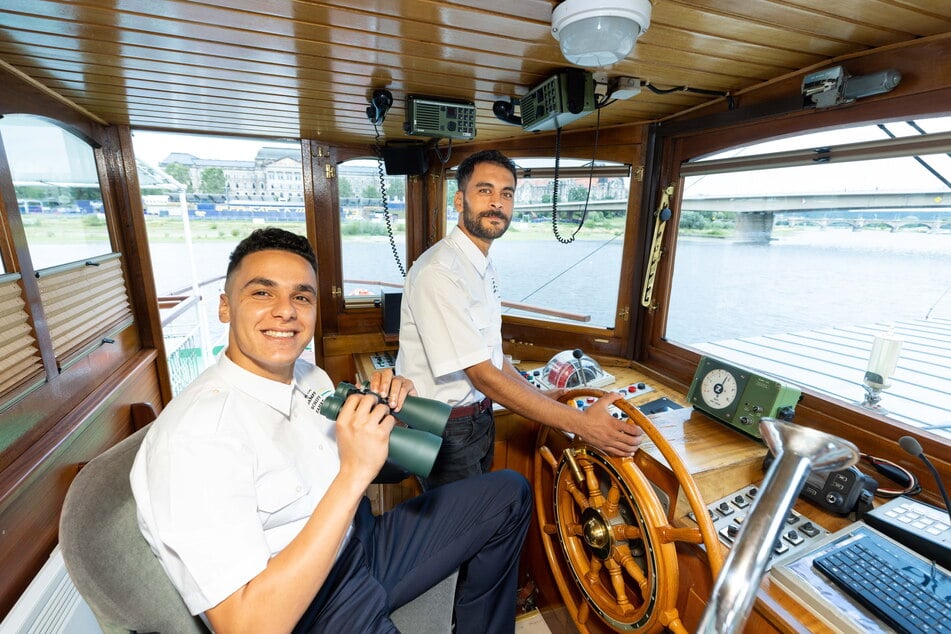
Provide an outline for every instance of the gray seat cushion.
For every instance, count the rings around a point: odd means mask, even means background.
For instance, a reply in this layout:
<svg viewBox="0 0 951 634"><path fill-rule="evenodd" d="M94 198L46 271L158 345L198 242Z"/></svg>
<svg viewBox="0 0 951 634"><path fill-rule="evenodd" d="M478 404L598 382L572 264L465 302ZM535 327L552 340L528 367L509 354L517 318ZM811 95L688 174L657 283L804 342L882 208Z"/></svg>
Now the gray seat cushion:
<svg viewBox="0 0 951 634"><path fill-rule="evenodd" d="M451 575L411 602L394 611L391 615L391 619L399 630L407 634L449 634L452 630L452 620L454 600L458 572L453 572Z"/></svg>

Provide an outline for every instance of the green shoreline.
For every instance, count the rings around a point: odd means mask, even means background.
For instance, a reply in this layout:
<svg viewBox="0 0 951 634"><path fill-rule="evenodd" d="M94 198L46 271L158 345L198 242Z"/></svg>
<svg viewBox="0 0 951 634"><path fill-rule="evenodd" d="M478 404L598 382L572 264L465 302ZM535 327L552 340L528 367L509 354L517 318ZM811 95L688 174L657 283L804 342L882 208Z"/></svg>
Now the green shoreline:
<svg viewBox="0 0 951 634"><path fill-rule="evenodd" d="M70 235L83 236L77 242L99 242L108 240L105 221L93 216L35 216L25 218L24 226L28 240L34 243L64 243ZM192 242L235 242L255 229L269 224L242 220L190 219L189 228ZM146 218L149 242L184 242L184 230L181 218ZM535 240L554 238L551 222L516 222L511 225L507 236ZM624 229L622 222L608 222L601 221L584 226L578 236L581 239L593 239L604 240L615 236L622 237ZM387 241L384 224L372 223L374 227L379 224L379 234L343 234L343 240ZM280 222L275 224L294 232L303 234L306 230L305 222ZM573 224L561 223L559 227L559 235L568 239L577 227ZM398 228L395 234L398 239L406 234Z"/></svg>

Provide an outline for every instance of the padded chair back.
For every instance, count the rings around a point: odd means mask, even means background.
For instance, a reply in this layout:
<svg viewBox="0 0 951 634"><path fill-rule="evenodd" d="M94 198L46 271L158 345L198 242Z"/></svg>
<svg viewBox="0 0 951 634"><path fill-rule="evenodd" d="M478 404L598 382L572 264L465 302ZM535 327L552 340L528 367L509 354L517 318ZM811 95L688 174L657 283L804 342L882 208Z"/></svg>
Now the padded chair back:
<svg viewBox="0 0 951 634"><path fill-rule="evenodd" d="M91 461L80 470L67 492L61 514L59 539L67 570L76 588L91 608L104 632L157 632L171 634L204 634L209 631L200 619L191 615L139 530L129 477L133 460L148 426L146 426Z"/></svg>

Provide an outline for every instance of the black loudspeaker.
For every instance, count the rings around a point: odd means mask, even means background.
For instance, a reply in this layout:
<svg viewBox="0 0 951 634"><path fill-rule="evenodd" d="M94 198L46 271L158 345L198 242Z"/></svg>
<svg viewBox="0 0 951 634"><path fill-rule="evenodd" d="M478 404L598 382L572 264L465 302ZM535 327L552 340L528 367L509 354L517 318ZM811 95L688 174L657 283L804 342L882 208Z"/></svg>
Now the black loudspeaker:
<svg viewBox="0 0 951 634"><path fill-rule="evenodd" d="M413 142L400 143L394 142L388 142L382 150L386 174L391 176L398 175L424 175L429 168L425 143Z"/></svg>
<svg viewBox="0 0 951 634"><path fill-rule="evenodd" d="M398 335L400 327L400 317L402 292L384 292L382 296L383 332L388 335Z"/></svg>

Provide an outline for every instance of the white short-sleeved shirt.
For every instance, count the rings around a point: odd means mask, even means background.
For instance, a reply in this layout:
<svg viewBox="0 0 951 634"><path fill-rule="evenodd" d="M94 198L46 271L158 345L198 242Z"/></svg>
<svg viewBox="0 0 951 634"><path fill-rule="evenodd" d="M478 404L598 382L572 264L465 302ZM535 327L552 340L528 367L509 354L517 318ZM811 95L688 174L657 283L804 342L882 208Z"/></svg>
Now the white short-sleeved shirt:
<svg viewBox="0 0 951 634"><path fill-rule="evenodd" d="M204 372L166 407L146 435L132 467L130 477L140 528L193 615L214 607L264 570L270 557L281 551L300 531L340 468L333 422L318 413L321 401L333 392L333 385L327 373L305 361L297 361L292 385L275 382L246 371L222 354L217 364Z"/></svg>
<svg viewBox="0 0 951 634"><path fill-rule="evenodd" d="M400 345L395 371L413 381L420 396L438 400L454 405L464 405L480 401L485 396L470 383L464 369L489 359L495 367L501 368L503 361L501 329L501 297L497 275L491 261L457 225L447 236L425 252L413 265L406 276L401 304Z"/></svg>

